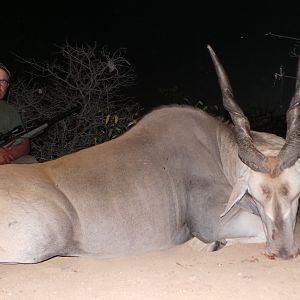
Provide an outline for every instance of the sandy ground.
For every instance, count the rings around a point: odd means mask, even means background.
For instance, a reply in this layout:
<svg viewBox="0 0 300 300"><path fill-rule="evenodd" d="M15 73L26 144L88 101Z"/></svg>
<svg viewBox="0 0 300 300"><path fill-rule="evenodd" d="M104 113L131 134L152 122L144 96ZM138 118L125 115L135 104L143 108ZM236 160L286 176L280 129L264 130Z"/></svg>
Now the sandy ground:
<svg viewBox="0 0 300 300"><path fill-rule="evenodd" d="M223 299L273 299L300 299L300 257L293 260L285 261L279 259L273 260L267 259L263 254L264 244L238 244L226 247L216 252L208 252L196 250L192 246L193 240L181 245L167 250L148 253L140 256L102 260L95 257L59 257L34 265L0 265L0 299L29 300L58 299L68 299L72 300L81 299L136 299L140 300L149 299ZM300 243L299 223L296 232L297 239Z"/></svg>

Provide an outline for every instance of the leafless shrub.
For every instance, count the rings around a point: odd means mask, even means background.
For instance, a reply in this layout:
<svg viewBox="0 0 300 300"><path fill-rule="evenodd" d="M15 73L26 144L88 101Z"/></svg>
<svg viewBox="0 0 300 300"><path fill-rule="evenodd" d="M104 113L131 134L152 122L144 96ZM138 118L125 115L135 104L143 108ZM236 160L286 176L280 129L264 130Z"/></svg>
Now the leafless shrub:
<svg viewBox="0 0 300 300"><path fill-rule="evenodd" d="M138 104L131 99L123 96L125 89L133 85L136 77L133 69L130 64L125 58L125 49L119 49L112 53L105 47L99 50L96 45L92 46L72 46L67 42L62 46L58 47L59 51L53 63L40 63L33 59L27 60L18 58L30 68L29 78L17 81L11 88L8 101L17 105L21 113L27 130L31 129L41 120L50 119L63 112L77 105L82 107L78 114L70 116L52 126L46 134L32 140L32 152L39 161L50 160L111 139L125 132L137 119L140 111Z"/></svg>

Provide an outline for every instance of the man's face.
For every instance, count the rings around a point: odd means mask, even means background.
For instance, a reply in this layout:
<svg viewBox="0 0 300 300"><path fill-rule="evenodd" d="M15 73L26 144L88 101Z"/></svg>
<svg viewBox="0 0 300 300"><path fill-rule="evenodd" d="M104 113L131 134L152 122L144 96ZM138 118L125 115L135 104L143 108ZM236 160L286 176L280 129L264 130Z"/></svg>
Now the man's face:
<svg viewBox="0 0 300 300"><path fill-rule="evenodd" d="M4 98L7 92L9 85L9 77L7 73L2 69L0 69L0 100Z"/></svg>

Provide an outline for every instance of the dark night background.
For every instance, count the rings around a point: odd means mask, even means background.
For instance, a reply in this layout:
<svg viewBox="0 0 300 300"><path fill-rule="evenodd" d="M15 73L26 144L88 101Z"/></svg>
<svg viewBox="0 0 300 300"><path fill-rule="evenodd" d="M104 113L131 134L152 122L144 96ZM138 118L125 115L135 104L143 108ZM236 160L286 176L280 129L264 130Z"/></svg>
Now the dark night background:
<svg viewBox="0 0 300 300"><path fill-rule="evenodd" d="M66 39L69 43L92 44L96 41L99 47L107 46L112 50L122 47L127 48L127 58L133 66L138 77L136 86L129 91L147 110L159 105L175 102L159 93L159 89L177 87L177 93L195 101L200 100L208 104L221 106L221 96L214 69L206 47L208 43L212 46L224 65L231 81L237 100L245 111L250 106L277 108L282 102L284 112L291 97L295 83L293 79L287 79L274 85L274 76L282 64L286 75L296 76L296 59L289 56L289 52L295 47L295 40L265 35L270 32L279 35L300 38L299 17L266 16L236 17L203 16L192 9L188 11L179 9L172 11L168 10L146 9L139 10L131 4L116 5L112 4L105 9L99 10L95 16L70 15L45 17L38 15L34 17L20 16L16 17L8 16L1 16L0 25L8 30L2 30L2 41L0 53L0 61L8 65L16 76L21 75L23 66L17 62L13 52L24 58L34 58L40 60L49 60L56 50L55 45L62 45Z"/></svg>

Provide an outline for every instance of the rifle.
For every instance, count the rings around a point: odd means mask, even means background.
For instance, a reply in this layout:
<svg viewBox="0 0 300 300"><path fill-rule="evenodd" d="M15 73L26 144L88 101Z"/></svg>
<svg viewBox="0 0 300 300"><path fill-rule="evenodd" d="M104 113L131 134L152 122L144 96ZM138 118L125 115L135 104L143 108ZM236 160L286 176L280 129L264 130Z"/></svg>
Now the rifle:
<svg viewBox="0 0 300 300"><path fill-rule="evenodd" d="M5 147L5 146L10 144L19 138L29 138L31 139L36 137L40 135L45 132L45 130L54 124L72 114L78 113L81 110L82 106L78 105L66 111L59 114L53 118L49 119L45 121L39 122L37 126L36 125L33 129L26 131L24 130L23 126L20 125L16 127L4 134L0 134L0 147Z"/></svg>

